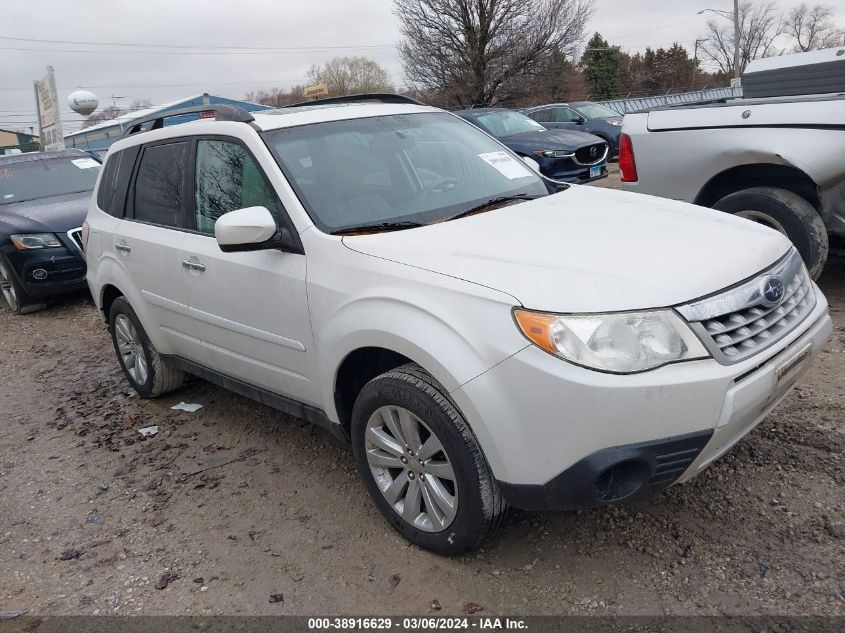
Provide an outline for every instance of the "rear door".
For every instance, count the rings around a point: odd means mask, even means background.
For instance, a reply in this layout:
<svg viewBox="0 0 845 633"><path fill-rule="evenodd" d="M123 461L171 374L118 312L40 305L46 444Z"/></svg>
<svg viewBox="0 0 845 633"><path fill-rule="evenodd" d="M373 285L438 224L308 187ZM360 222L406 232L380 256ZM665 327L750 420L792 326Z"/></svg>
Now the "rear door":
<svg viewBox="0 0 845 633"><path fill-rule="evenodd" d="M186 203L186 171L189 158L190 139L178 138L144 145L139 156L127 197L126 215L118 224L112 237L112 247L118 260L126 270L141 296L141 305L132 305L160 353L173 354L198 361L202 360L202 351L187 307L181 273L180 248L185 237Z"/></svg>
<svg viewBox="0 0 845 633"><path fill-rule="evenodd" d="M313 345L306 291L306 259L304 255L274 249L227 253L221 251L214 237L214 223L221 215L237 209L253 206L265 206L280 225L292 227L279 199L254 155L240 140L228 137L204 137L195 139L191 152L192 164L190 205L193 210L194 231L187 235L181 246L180 264L188 301L210 368L258 387L307 403L318 403L317 389L311 379L309 360Z"/></svg>

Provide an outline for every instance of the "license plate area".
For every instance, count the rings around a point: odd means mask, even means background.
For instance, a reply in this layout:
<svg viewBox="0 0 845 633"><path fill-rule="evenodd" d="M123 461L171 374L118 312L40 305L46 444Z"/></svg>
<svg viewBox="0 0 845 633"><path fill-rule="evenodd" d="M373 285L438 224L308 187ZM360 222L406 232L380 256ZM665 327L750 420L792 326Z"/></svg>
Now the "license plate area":
<svg viewBox="0 0 845 633"><path fill-rule="evenodd" d="M807 345L794 356L775 368L776 384L780 385L783 382L792 378L806 363L810 359L811 353L811 345Z"/></svg>
<svg viewBox="0 0 845 633"><path fill-rule="evenodd" d="M590 178L595 178L601 176L602 172L602 169L600 165L598 166L594 166L590 168Z"/></svg>

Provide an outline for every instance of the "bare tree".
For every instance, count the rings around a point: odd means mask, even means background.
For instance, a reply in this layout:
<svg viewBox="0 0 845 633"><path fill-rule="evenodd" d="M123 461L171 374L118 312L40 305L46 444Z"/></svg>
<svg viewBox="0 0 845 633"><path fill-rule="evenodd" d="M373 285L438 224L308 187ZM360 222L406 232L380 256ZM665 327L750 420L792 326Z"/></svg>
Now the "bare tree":
<svg viewBox="0 0 845 633"><path fill-rule="evenodd" d="M128 107L124 108L114 105L107 106L96 112L91 114L87 118L82 124L82 129L86 128L99 123L116 119L126 114L139 110L146 109L152 107L152 101L148 98L134 100Z"/></svg>
<svg viewBox="0 0 845 633"><path fill-rule="evenodd" d="M83 129L102 122L111 120L117 118L125 112L120 108L112 105L103 108L98 111L91 114L87 118L82 124Z"/></svg>
<svg viewBox="0 0 845 633"><path fill-rule="evenodd" d="M400 22L403 39L399 46L405 77L414 88L448 94L450 102L464 106L493 104L509 97L509 85L518 84L520 79L541 72L555 52L571 56L583 40L586 23L592 14L594 0L394 0L394 10Z"/></svg>
<svg viewBox="0 0 845 633"><path fill-rule="evenodd" d="M308 74L309 83L315 84L326 83L330 95L335 96L362 93L393 92L393 87L388 72L373 60L363 57L336 57L322 66L312 66Z"/></svg>
<svg viewBox="0 0 845 633"><path fill-rule="evenodd" d="M765 0L758 3L746 0L740 4L739 14L740 20L740 71L742 72L750 61L758 58L771 56L780 53L774 46L775 40L783 33L784 27L776 2L772 0ZM727 74L732 71L734 64L734 29L732 20L720 18L708 21L706 40L701 49L704 59L708 59L718 65L722 73Z"/></svg>
<svg viewBox="0 0 845 633"><path fill-rule="evenodd" d="M790 11L784 22L784 34L788 36L794 40L794 52L803 52L834 47L843 42L843 31L832 22L833 10L829 5L818 4L811 7L803 3Z"/></svg>
<svg viewBox="0 0 845 633"><path fill-rule="evenodd" d="M290 90L286 90L279 88L274 88L267 90L261 89L249 92L245 96L246 101L268 105L274 107L281 107L301 102L305 99L303 85L295 85Z"/></svg>

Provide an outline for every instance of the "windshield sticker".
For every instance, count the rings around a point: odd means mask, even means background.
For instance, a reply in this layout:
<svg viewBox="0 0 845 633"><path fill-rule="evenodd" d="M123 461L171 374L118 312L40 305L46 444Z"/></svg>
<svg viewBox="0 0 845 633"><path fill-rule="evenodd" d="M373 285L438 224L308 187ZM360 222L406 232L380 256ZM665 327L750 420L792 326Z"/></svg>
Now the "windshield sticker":
<svg viewBox="0 0 845 633"><path fill-rule="evenodd" d="M4 194L3 198L6 199L11 199L15 197L15 194Z"/></svg>
<svg viewBox="0 0 845 633"><path fill-rule="evenodd" d="M527 166L514 159L507 153L502 151L479 154L478 156L498 171L508 179L515 179L527 177L530 173Z"/></svg>
<svg viewBox="0 0 845 633"><path fill-rule="evenodd" d="M83 158L81 159L73 159L71 162L80 169L86 169L98 167L101 164L92 158Z"/></svg>

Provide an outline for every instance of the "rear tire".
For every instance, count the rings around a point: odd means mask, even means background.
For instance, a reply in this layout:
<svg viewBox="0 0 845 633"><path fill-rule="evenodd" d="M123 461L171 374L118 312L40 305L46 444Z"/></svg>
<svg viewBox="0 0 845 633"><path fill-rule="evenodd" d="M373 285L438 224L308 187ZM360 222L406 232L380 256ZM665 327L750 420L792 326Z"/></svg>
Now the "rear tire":
<svg viewBox="0 0 845 633"><path fill-rule="evenodd" d="M476 438L442 386L418 365L407 364L376 377L364 386L353 407L351 433L353 450L361 475L370 494L381 513L396 530L412 543L441 555L455 555L477 548L492 530L500 524L507 508Z"/></svg>
<svg viewBox="0 0 845 633"><path fill-rule="evenodd" d="M129 382L139 395L144 398L155 398L177 389L183 384L185 377L184 372L166 365L147 335L136 314L127 300L123 297L118 297L112 304L109 315L109 329L118 360Z"/></svg>
<svg viewBox="0 0 845 633"><path fill-rule="evenodd" d="M715 209L744 217L775 229L787 236L799 251L811 277L815 280L821 273L827 259L829 246L827 230L818 212L807 200L788 190L772 187L757 187L738 191L723 198L714 205Z"/></svg>

